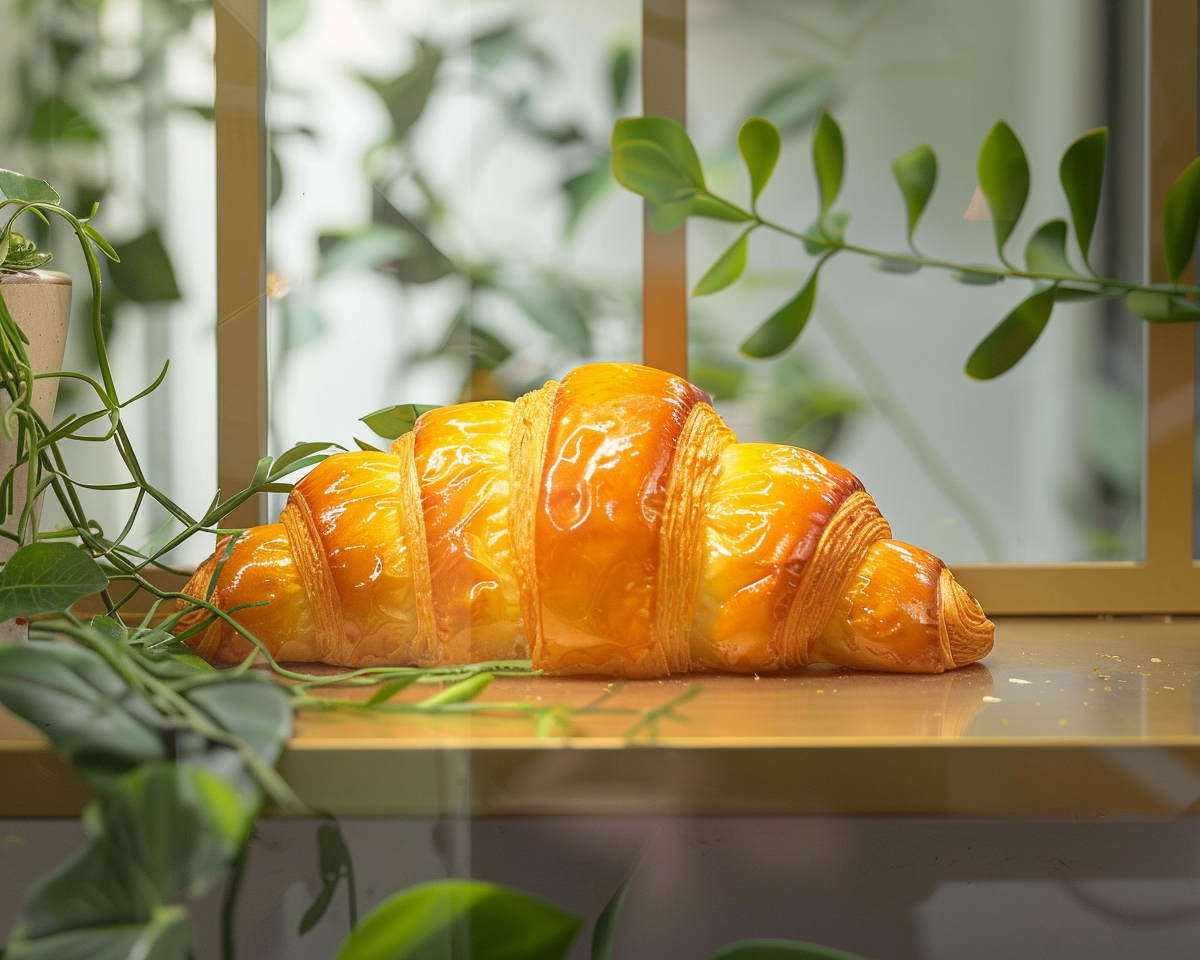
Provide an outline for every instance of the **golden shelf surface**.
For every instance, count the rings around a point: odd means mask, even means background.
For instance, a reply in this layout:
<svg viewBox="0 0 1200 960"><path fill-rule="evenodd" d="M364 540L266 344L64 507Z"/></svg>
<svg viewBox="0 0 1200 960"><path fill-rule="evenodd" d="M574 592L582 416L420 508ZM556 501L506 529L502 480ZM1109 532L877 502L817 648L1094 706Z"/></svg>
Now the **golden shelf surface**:
<svg viewBox="0 0 1200 960"><path fill-rule="evenodd" d="M538 738L534 719L519 715L427 716L347 710L301 712L280 768L299 794L316 809L347 815L548 815L864 813L938 815L1171 815L1200 809L1200 713L1193 693L1200 670L1200 618L1004 618L998 621L995 649L983 664L937 676L898 676L815 668L778 676L691 675L677 679L616 683L590 678L500 677L482 694L481 702L560 704L581 710L570 717L570 734ZM0 816L72 815L87 793L38 733L8 714L0 714ZM396 702L428 697L431 688L411 686ZM674 702L677 707L648 728L647 720Z"/></svg>

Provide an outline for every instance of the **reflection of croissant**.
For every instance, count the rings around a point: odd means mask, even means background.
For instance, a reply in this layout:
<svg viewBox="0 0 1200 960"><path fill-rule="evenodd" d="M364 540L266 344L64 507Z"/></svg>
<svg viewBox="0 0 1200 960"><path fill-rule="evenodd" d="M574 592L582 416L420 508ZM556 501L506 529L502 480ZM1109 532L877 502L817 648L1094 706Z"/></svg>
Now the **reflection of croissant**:
<svg viewBox="0 0 1200 960"><path fill-rule="evenodd" d="M979 660L992 646L993 625L937 557L890 539L889 527L854 475L810 452L770 443L739 444L696 387L666 373L630 364L588 365L513 402L477 402L433 410L385 453L342 453L326 459L296 485L278 523L253 528L236 540L210 599L223 609L270 601L235 613L237 621L265 642L278 659L358 666L450 663L526 657L549 673L653 677L696 669L768 671L822 662L875 670L935 673ZM203 657L222 664L241 660L251 649L230 625L218 622L189 640ZM204 597L225 548L222 544L187 585L188 594Z"/></svg>

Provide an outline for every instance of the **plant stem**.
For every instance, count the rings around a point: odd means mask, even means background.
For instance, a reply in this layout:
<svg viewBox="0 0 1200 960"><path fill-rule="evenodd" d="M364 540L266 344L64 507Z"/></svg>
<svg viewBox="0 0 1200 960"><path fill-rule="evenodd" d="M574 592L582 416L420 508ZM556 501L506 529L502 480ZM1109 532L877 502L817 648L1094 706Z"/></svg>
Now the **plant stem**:
<svg viewBox="0 0 1200 960"><path fill-rule="evenodd" d="M240 892L247 865L252 837L248 837L239 850L231 866L231 872L223 898L221 916L222 942L222 960L236 960L236 915Z"/></svg>

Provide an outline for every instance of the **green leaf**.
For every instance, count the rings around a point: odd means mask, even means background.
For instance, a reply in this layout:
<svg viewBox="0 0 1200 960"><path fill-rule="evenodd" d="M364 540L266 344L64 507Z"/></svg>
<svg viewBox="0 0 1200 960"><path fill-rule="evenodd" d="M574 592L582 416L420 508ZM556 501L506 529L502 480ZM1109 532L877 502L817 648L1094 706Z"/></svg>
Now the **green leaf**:
<svg viewBox="0 0 1200 960"><path fill-rule="evenodd" d="M492 682L493 676L488 673L479 673L453 684L430 697L415 705L420 709L433 710L452 704L468 702L473 700Z"/></svg>
<svg viewBox="0 0 1200 960"><path fill-rule="evenodd" d="M563 181L561 188L568 200L568 214L564 229L567 236L572 236L583 215L605 191L612 182L612 160L610 151L604 150L587 168Z"/></svg>
<svg viewBox="0 0 1200 960"><path fill-rule="evenodd" d="M47 145L58 142L74 142L80 144L98 144L103 138L101 131L78 107L61 97L53 96L39 101L32 111L26 134L31 142L41 145Z"/></svg>
<svg viewBox="0 0 1200 960"><path fill-rule="evenodd" d="M617 925L625 898L636 874L640 861L629 873L605 906L597 919L593 932L590 956L590 960L611 960Z"/></svg>
<svg viewBox="0 0 1200 960"><path fill-rule="evenodd" d="M702 191L694 197L691 203L690 215L737 223L747 222L754 218L751 214L732 203L714 195Z"/></svg>
<svg viewBox="0 0 1200 960"><path fill-rule="evenodd" d="M1162 219L1165 258L1170 280L1176 283L1195 253L1198 229L1200 225L1200 156L1190 163L1168 190L1163 206Z"/></svg>
<svg viewBox="0 0 1200 960"><path fill-rule="evenodd" d="M107 577L91 557L77 546L67 543L35 542L22 547L9 559L0 572L0 620L51 612L65 612L74 602L103 590L108 585Z"/></svg>
<svg viewBox="0 0 1200 960"><path fill-rule="evenodd" d="M756 939L742 941L728 945L710 956L709 960L868 960L862 956L833 948L814 944L784 940Z"/></svg>
<svg viewBox="0 0 1200 960"><path fill-rule="evenodd" d="M628 43L619 43L611 52L609 60L609 71L611 103L614 112L619 113L623 109L633 71L634 59L634 50Z"/></svg>
<svg viewBox="0 0 1200 960"><path fill-rule="evenodd" d="M460 944L459 951L473 960L561 960L566 956L581 924L580 919L518 892L478 881L450 880L414 886L388 899L370 913L344 945L336 960L440 960L451 955L452 943Z"/></svg>
<svg viewBox="0 0 1200 960"><path fill-rule="evenodd" d="M26 176L8 169L0 169L0 201L8 199L37 203L44 203L57 205L61 204L61 197L46 181Z"/></svg>
<svg viewBox="0 0 1200 960"><path fill-rule="evenodd" d="M771 122L760 117L753 117L745 122L739 132L737 140L739 149L750 176L752 192L752 201L756 202L769 180L777 163L781 147L781 138L778 130Z"/></svg>
<svg viewBox="0 0 1200 960"><path fill-rule="evenodd" d="M1043 331L1050 317L1055 300L1056 290L1053 285L1034 293L1015 308L997 325L974 350L966 365L966 373L975 379L986 380L999 376L1015 365L1031 348Z"/></svg>
<svg viewBox="0 0 1200 960"><path fill-rule="evenodd" d="M752 228L745 231L717 260L709 269L697 284L692 294L696 297L708 295L723 290L735 282L744 272L748 251L748 239Z"/></svg>
<svg viewBox="0 0 1200 960"><path fill-rule="evenodd" d="M891 168L904 198L907 214L907 231L908 239L911 245L915 230L935 187L937 175L937 160L934 151L927 145L921 145L895 159L892 163Z"/></svg>
<svg viewBox="0 0 1200 960"><path fill-rule="evenodd" d="M622 119L615 123L610 145L614 151L619 147L635 141L645 141L653 143L667 154L671 166L686 183L697 191L705 189L704 176L697 153L685 129L677 122L668 118L648 116Z"/></svg>
<svg viewBox="0 0 1200 960"><path fill-rule="evenodd" d="M991 272L990 268L986 270L977 270L965 269L951 272L951 278L957 282L968 285L979 286L995 285L1003 281L1004 277L1001 273Z"/></svg>
<svg viewBox="0 0 1200 960"><path fill-rule="evenodd" d="M1200 318L1200 306L1180 295L1175 295L1167 291L1136 291L1126 296L1126 305L1130 312L1143 319L1153 323L1166 323L1197 322Z"/></svg>
<svg viewBox="0 0 1200 960"><path fill-rule="evenodd" d="M312 459L314 455L336 447L334 443L316 441L318 442L303 442L295 445L275 459L268 478L274 480L300 468L295 464Z"/></svg>
<svg viewBox="0 0 1200 960"><path fill-rule="evenodd" d="M287 40L299 31L307 19L309 12L310 0L269 0L269 24L271 39L277 42Z"/></svg>
<svg viewBox="0 0 1200 960"><path fill-rule="evenodd" d="M388 263L405 259L413 255L417 247L416 240L411 232L393 227L375 225L360 233L343 235L327 234L320 237L321 259L317 276L325 276L344 269L381 269Z"/></svg>
<svg viewBox="0 0 1200 960"><path fill-rule="evenodd" d="M120 262L120 256L107 240L88 222L82 222L81 225L84 232L111 262Z"/></svg>
<svg viewBox="0 0 1200 960"><path fill-rule="evenodd" d="M1060 165L1060 178L1070 209L1077 241L1085 264L1089 264L1089 249L1101 199L1106 157L1108 134L1107 128L1099 128L1085 134L1073 142L1063 155Z"/></svg>
<svg viewBox="0 0 1200 960"><path fill-rule="evenodd" d="M663 205L649 204L647 211L647 220L651 229L658 233L669 233L681 226L691 214L695 204L695 197L691 197Z"/></svg>
<svg viewBox="0 0 1200 960"><path fill-rule="evenodd" d="M409 432L414 426L417 419L424 413L437 408L438 405L418 404L402 404L378 410L360 419L378 435L386 439L393 440Z"/></svg>
<svg viewBox="0 0 1200 960"><path fill-rule="evenodd" d="M800 335L810 316L815 298L821 261L817 265L799 293L768 318L740 347L741 353L747 357L763 359L778 355L790 347Z"/></svg>
<svg viewBox="0 0 1200 960"><path fill-rule="evenodd" d="M844 146L842 133L837 123L824 109L818 118L813 143L813 159L820 196L820 209L822 219L829 210L841 188L844 166Z"/></svg>
<svg viewBox="0 0 1200 960"><path fill-rule="evenodd" d="M874 260L874 266L882 272L900 274L911 274L919 271L922 265L900 256L889 256Z"/></svg>
<svg viewBox="0 0 1200 960"><path fill-rule="evenodd" d="M65 931L29 941L15 933L3 955L6 960L132 960L187 960L190 956L191 931L183 907L160 907L154 913L150 923L117 924Z"/></svg>
<svg viewBox="0 0 1200 960"><path fill-rule="evenodd" d="M284 188L284 171L282 163L274 146L268 150L268 173L267 177L268 193L268 211L276 205L282 196Z"/></svg>
<svg viewBox="0 0 1200 960"><path fill-rule="evenodd" d="M748 112L752 116L762 117L773 123L784 137L791 137L806 129L817 114L834 103L839 95L839 84L836 75L828 69L804 70L783 79L767 90Z"/></svg>
<svg viewBox="0 0 1200 960"><path fill-rule="evenodd" d="M319 871L322 883L322 889L302 919L299 928L299 933L303 935L313 928L324 915L341 880L352 875L353 868L349 851L342 834L336 824L324 823L318 829L317 838Z"/></svg>
<svg viewBox="0 0 1200 960"><path fill-rule="evenodd" d="M90 784L101 789L133 767L165 758L165 749L157 728L157 715L99 655L79 646L32 640L24 644L0 647L0 703L47 736L58 750L70 758L83 778Z"/></svg>
<svg viewBox="0 0 1200 960"><path fill-rule="evenodd" d="M376 690L372 694L366 701L366 706L375 706L388 701L398 693L406 688L416 681L418 675L414 674L398 677L384 683Z"/></svg>
<svg viewBox="0 0 1200 960"><path fill-rule="evenodd" d="M1079 276L1069 261L1066 252L1067 232L1067 225L1064 220L1056 219L1043 223L1030 238L1025 251L1026 264L1028 271L1038 273Z"/></svg>
<svg viewBox="0 0 1200 960"><path fill-rule="evenodd" d="M372 452L383 452L377 447L357 438L354 438L355 443L361 451Z"/></svg>
<svg viewBox="0 0 1200 960"><path fill-rule="evenodd" d="M379 95L386 105L392 120L392 139L399 140L405 138L412 127L423 114L433 90L444 56L442 49L424 40L419 40L416 45L413 66L408 72L390 81L381 81L366 77L360 78Z"/></svg>
<svg viewBox="0 0 1200 960"><path fill-rule="evenodd" d="M977 167L980 187L988 204L992 217L998 252L1003 259L1003 249L1021 215L1029 192L1030 176L1026 155L1016 135L1005 122L1001 121L994 126L984 141L979 154Z"/></svg>
<svg viewBox="0 0 1200 960"><path fill-rule="evenodd" d="M499 290L513 301L532 321L575 352L585 354L591 349L591 335L590 320L598 309L593 292L571 278L551 271L543 271L536 276L537 282L499 286Z"/></svg>
<svg viewBox="0 0 1200 960"><path fill-rule="evenodd" d="M290 698L286 691L267 677L252 674L191 688L185 694L188 700L201 709L221 728L238 736L268 764L273 765L277 760L292 729L293 712Z"/></svg>
<svg viewBox="0 0 1200 960"><path fill-rule="evenodd" d="M803 243L806 251L810 256L817 257L829 251L831 245L836 245L844 242L846 229L851 218L850 212L842 211L834 211L823 218L810 224L805 232L807 236L823 239L826 243L815 240L804 240Z"/></svg>
<svg viewBox="0 0 1200 960"><path fill-rule="evenodd" d="M649 202L660 205L693 197L698 190L676 165L664 147L657 143L647 140L633 140L614 144L612 160L613 174L621 185L645 198Z"/></svg>
<svg viewBox="0 0 1200 960"><path fill-rule="evenodd" d="M120 261L110 267L113 284L124 297L136 303L170 302L180 300L181 296L172 262L160 235L158 227L154 226L132 241L113 246Z"/></svg>

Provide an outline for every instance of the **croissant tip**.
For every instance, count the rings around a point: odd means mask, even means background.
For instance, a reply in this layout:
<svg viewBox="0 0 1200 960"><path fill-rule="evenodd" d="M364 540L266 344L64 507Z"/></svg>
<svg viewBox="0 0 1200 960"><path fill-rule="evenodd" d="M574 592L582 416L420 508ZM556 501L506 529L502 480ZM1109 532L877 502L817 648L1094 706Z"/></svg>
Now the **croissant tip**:
<svg viewBox="0 0 1200 960"><path fill-rule="evenodd" d="M995 627L994 623L988 619L979 603L959 584L948 569L943 569L941 576L941 612L952 668L962 667L980 660L990 652L993 646Z"/></svg>

